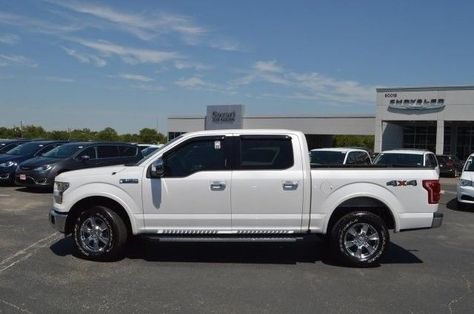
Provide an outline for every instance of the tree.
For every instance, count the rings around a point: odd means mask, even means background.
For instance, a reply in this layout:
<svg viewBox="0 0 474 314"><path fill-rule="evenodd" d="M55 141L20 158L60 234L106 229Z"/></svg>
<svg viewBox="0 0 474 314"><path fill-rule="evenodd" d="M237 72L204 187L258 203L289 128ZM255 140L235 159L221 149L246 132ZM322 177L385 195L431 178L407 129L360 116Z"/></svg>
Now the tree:
<svg viewBox="0 0 474 314"><path fill-rule="evenodd" d="M106 128L98 132L95 137L96 137L97 140L106 141L117 141L119 140L119 136L115 130L116 129L114 129L110 127L106 127Z"/></svg>
<svg viewBox="0 0 474 314"><path fill-rule="evenodd" d="M165 139L164 135L151 128L144 128L139 131L139 138L141 143L164 143Z"/></svg>
<svg viewBox="0 0 474 314"><path fill-rule="evenodd" d="M334 146L337 147L357 147L364 148L368 150L372 151L374 147L374 136L370 135L365 136L363 135L336 135L334 139Z"/></svg>
<svg viewBox="0 0 474 314"><path fill-rule="evenodd" d="M68 131L60 130L54 130L49 132L48 133L47 138L54 140L68 140L70 137L70 135Z"/></svg>
<svg viewBox="0 0 474 314"><path fill-rule="evenodd" d="M75 129L71 131L69 135L69 139L73 140L82 141L88 141L93 140L95 136L95 132L93 132L89 129L87 128L83 128L85 129Z"/></svg>
<svg viewBox="0 0 474 314"><path fill-rule="evenodd" d="M29 125L27 125L23 127L21 131L22 135L22 137L29 138L45 138L47 137L47 133L45 129L43 127L39 126Z"/></svg>

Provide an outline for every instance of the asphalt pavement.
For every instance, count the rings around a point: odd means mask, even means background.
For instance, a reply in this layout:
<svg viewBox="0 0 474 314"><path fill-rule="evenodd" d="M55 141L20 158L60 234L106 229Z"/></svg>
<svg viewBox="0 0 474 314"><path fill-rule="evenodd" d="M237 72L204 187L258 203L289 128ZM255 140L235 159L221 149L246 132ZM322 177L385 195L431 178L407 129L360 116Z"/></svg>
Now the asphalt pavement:
<svg viewBox="0 0 474 314"><path fill-rule="evenodd" d="M458 210L455 201L455 179L442 179L443 193L440 209L445 216L442 228L391 234L392 244L378 267L365 269L343 267L331 261L322 242L308 241L293 243L160 243L151 240L139 239L130 244L125 258L117 262L103 263L82 260L73 255L71 240L64 238L49 227L47 216L52 197L50 192L34 192L16 187L0 187L0 313L49 313L72 312L141 313L341 313L472 313L474 309L474 210Z"/></svg>

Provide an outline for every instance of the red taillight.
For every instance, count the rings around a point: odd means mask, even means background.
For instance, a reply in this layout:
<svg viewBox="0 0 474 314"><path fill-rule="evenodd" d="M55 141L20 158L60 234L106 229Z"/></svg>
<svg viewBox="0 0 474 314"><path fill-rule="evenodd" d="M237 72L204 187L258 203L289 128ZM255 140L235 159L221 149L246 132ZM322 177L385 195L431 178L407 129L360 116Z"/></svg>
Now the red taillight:
<svg viewBox="0 0 474 314"><path fill-rule="evenodd" d="M440 193L441 189L440 185L439 180L423 180L422 184L424 188L428 191L428 203L431 204L438 204L440 199L441 194Z"/></svg>

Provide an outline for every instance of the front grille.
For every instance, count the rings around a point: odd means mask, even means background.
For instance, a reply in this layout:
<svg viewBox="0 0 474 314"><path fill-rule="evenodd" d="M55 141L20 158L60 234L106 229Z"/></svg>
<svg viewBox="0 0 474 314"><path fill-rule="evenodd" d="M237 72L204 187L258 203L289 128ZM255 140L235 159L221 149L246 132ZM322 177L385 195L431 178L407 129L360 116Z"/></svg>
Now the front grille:
<svg viewBox="0 0 474 314"><path fill-rule="evenodd" d="M20 166L19 168L22 170L31 170L32 168L33 167L25 166Z"/></svg>

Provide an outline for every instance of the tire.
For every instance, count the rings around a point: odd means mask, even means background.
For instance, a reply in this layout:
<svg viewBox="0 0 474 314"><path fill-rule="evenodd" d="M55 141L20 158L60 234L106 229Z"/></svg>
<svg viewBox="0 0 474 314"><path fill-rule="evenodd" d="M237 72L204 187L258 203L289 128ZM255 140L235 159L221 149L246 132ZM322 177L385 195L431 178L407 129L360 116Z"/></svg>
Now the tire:
<svg viewBox="0 0 474 314"><path fill-rule="evenodd" d="M370 212L353 212L346 215L339 219L334 225L330 234L330 248L335 257L341 262L346 265L354 267L368 267L378 265L378 262L385 252L388 246L389 240L388 228L382 219L378 216Z"/></svg>
<svg viewBox="0 0 474 314"><path fill-rule="evenodd" d="M121 256L128 237L128 232L125 224L121 217L111 209L104 206L95 206L85 210L75 219L73 233L74 245L79 256L86 259L102 261L110 261L115 260Z"/></svg>

